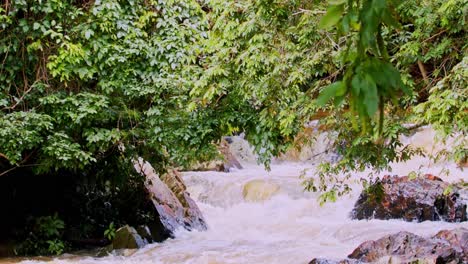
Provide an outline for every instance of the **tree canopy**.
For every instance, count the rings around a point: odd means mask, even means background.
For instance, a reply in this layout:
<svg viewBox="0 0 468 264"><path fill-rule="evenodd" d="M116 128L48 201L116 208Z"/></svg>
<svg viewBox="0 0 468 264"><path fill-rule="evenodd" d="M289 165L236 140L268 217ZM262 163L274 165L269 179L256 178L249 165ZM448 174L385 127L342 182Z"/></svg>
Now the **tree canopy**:
<svg viewBox="0 0 468 264"><path fill-rule="evenodd" d="M468 8L464 0L437 1L359 0L308 1L248 0L233 1L157 0L35 1L22 0L3 3L0 7L0 134L1 176L23 167L41 174L60 170L90 174L106 169L103 163L109 156L126 163L128 157L143 156L160 167L188 165L195 160L207 160L215 155L215 145L223 135L242 132L260 155L260 161L268 165L270 158L285 151L293 145L295 136L320 113L329 113L318 122L339 133L337 144L344 144L342 161L328 167L329 171L387 167L389 162L407 159L418 150L401 149L398 136L408 131L404 123L432 124L447 136L462 133L464 137L453 153L457 159L466 158L467 107L466 26Z"/></svg>

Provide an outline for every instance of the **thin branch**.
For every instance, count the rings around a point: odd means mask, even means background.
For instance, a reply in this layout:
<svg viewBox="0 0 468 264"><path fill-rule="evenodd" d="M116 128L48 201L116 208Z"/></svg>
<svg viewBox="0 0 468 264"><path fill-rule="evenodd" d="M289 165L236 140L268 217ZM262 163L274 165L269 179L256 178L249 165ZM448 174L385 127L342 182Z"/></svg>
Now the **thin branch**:
<svg viewBox="0 0 468 264"><path fill-rule="evenodd" d="M423 41L424 42L425 42L429 41L442 34L446 32L447 30L445 29L441 31L430 37Z"/></svg>
<svg viewBox="0 0 468 264"><path fill-rule="evenodd" d="M0 153L0 158L3 158L7 160L8 161L9 161L8 157L2 153Z"/></svg>
<svg viewBox="0 0 468 264"><path fill-rule="evenodd" d="M422 60L418 60L417 63L420 71L422 75L424 81L427 86L429 84L429 80L427 74L427 72L424 65L421 61Z"/></svg>
<svg viewBox="0 0 468 264"><path fill-rule="evenodd" d="M16 167L13 167L7 170L0 173L0 177L7 174L12 171L18 168L19 167L14 166Z"/></svg>
<svg viewBox="0 0 468 264"><path fill-rule="evenodd" d="M21 96L20 99L19 97L15 104L9 107L4 107L3 109L13 110L22 102L24 98L33 88L35 83L34 83L25 91L24 92Z"/></svg>
<svg viewBox="0 0 468 264"><path fill-rule="evenodd" d="M301 14L303 13L320 14L326 14L326 11L318 10L310 10L299 8L299 11L298 11L292 14L295 15Z"/></svg>
<svg viewBox="0 0 468 264"><path fill-rule="evenodd" d="M0 177L3 176L12 171L19 168L29 167L33 167L41 165L42 164L29 164L27 165L18 165L11 168L7 170L0 173Z"/></svg>

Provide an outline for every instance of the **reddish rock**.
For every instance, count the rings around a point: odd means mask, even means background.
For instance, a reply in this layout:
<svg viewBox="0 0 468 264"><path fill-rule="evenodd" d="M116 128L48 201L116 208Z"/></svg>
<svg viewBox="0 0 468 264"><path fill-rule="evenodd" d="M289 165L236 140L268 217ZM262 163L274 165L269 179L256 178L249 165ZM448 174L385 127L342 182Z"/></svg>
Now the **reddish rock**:
<svg viewBox="0 0 468 264"><path fill-rule="evenodd" d="M443 230L439 232L434 236L433 235L432 239L437 240L448 242L449 245L458 252L461 252L463 257L463 263L468 263L468 229L462 228L456 228L458 229L450 230Z"/></svg>
<svg viewBox="0 0 468 264"><path fill-rule="evenodd" d="M456 222L467 221L467 215L466 210L467 206L466 201L460 198L460 192L467 192L454 186L451 192L443 194L450 185L434 175L425 175L424 177L413 179L407 176L402 177L390 176L385 176L379 181L374 184L370 188L374 192L364 191L362 192L351 214L352 219L403 219L407 221L435 221L442 220L450 222Z"/></svg>
<svg viewBox="0 0 468 264"><path fill-rule="evenodd" d="M452 230L443 230L430 238L423 237L407 232L401 232L394 234L385 236L375 241L367 241L358 246L348 257L348 259L340 260L334 260L317 258L312 260L309 264L347 264L370 263L428 263L441 264L445 263L456 264L461 264L468 263L468 229L464 228L459 228Z"/></svg>
<svg viewBox="0 0 468 264"><path fill-rule="evenodd" d="M400 232L396 234L386 236L380 239L373 241L367 241L363 243L350 254L348 258L364 262L375 262L384 257L391 257L403 263L412 263L418 261L425 263L468 263L468 252L466 248L468 229L460 228L451 231L447 230L442 231L432 238L426 238L407 232Z"/></svg>

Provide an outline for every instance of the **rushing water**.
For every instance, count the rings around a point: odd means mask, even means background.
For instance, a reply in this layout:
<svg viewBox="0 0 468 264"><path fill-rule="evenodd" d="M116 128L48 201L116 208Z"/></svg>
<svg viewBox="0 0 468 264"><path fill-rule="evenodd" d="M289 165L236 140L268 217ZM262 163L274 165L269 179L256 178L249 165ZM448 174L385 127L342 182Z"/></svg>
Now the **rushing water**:
<svg viewBox="0 0 468 264"><path fill-rule="evenodd" d="M421 223L411 223L398 220L384 221L380 220L360 221L350 220L348 216L361 189L358 183L353 185L353 192L334 203L328 203L321 207L318 203L316 194L304 192L301 186L301 181L298 177L304 169L308 169L306 173L312 175L315 167L310 163L279 163L274 165L269 173L261 167L248 163L245 169L229 173L211 172L184 172L184 179L192 196L196 200L208 223L210 230L203 232L190 232L180 229L175 239L170 239L162 243L155 243L138 250L129 250L102 258L67 256L51 260L54 263L192 263L200 264L238 263L306 263L315 257L344 258L361 243L367 240L380 238L385 235L404 230L429 237L442 229L451 229L457 227L468 227L468 223L425 222ZM466 173L451 164L432 165L426 158L416 158L406 163L393 165L392 174L404 175L420 168L421 172L439 175L442 169L448 169L451 173L443 179L450 181L466 178ZM253 180L258 183L245 189L247 184ZM38 263L40 260L28 260L23 263ZM250 194L248 201L243 197ZM355 178L367 175L363 173Z"/></svg>

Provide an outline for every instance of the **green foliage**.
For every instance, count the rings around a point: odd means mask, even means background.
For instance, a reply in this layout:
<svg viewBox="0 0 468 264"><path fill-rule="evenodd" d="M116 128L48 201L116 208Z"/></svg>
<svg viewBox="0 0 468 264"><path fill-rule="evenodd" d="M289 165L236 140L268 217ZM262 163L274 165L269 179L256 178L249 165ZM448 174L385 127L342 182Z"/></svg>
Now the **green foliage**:
<svg viewBox="0 0 468 264"><path fill-rule="evenodd" d="M104 232L104 237L105 237L110 241L112 241L115 236L116 232L116 229L114 225L114 222L111 222L108 227Z"/></svg>
<svg viewBox="0 0 468 264"><path fill-rule="evenodd" d="M435 86L431 88L430 95L427 102L422 103L415 107L416 117L420 122L431 124L441 135L441 140L445 141L450 137L454 138L452 149L443 154L448 157L456 161L464 161L468 156L468 138L467 140L468 131L468 57L465 56L462 61L453 68L451 74L439 81Z"/></svg>
<svg viewBox="0 0 468 264"><path fill-rule="evenodd" d="M330 115L319 120L319 124L338 133L335 146L342 157L336 164L327 163L322 165L315 178L305 181L305 189L324 192L322 201L331 200L350 191L347 181L353 172L372 168L375 173L391 169L390 163L409 160L413 155L423 155L422 150L403 147L399 137L410 132L403 124L412 121L413 107L427 100L427 87L442 75L451 76L450 70L467 47L461 39L466 36L464 28L466 9L455 10L454 5L465 6L459 1L399 1L395 0L331 1L326 6L320 1L252 1L246 0L230 2L212 0L207 2L210 27L208 38L204 43L205 54L201 63L205 69L191 93L195 100L190 106L191 110L214 109L225 114L218 125L222 127L233 127L246 132L246 137L260 155L260 161L268 164L270 157L286 150L291 146L297 133L309 122L325 111ZM411 51L406 47L423 44L424 48ZM455 113L465 117L464 111L456 108ZM454 44L456 48L451 49L449 43ZM429 64L437 65L438 69L433 68ZM333 104L326 103L333 99Z"/></svg>
<svg viewBox="0 0 468 264"><path fill-rule="evenodd" d="M410 96L410 91L404 84L399 72L390 62L390 58L383 37L383 26L387 31L401 27L394 15L396 1L377 0L355 1L332 1L327 13L322 19L320 25L324 28L336 27L338 35L345 35L347 40L346 51L342 58L345 69L343 76L343 80L332 84L324 88L318 98L317 103L323 107L331 98L335 98L335 104L339 105L347 94L351 111L357 114L360 118L363 132L369 132L369 126L373 124L372 119L380 108L379 131L381 135L384 115L384 105L386 101L393 100L396 104L400 89ZM354 121L354 129L359 130L358 124Z"/></svg>
<svg viewBox="0 0 468 264"><path fill-rule="evenodd" d="M243 130L260 155L260 161L267 163L271 157L287 150L297 133L321 110L332 111L346 117L345 121L363 134L374 133L376 141L386 141L382 136L386 104L396 108L408 107L425 100L427 87L448 76L466 48L464 41L466 8L462 0L412 1L381 0L349 1L334 0L325 4L320 1L259 1L245 0L233 2L213 0L200 3L196 1L127 1L104 0L95 2L49 1L35 3L16 1L2 7L0 18L1 34L0 103L2 120L0 152L10 166L2 165L2 171L30 166L40 173L62 169L75 171L87 168L106 155L126 151L128 155L139 155L162 162L160 170L167 164L188 164L195 159L210 159L215 151L213 145L221 136ZM417 92L410 97L401 95L409 94L409 87ZM392 113L401 114L405 109L392 109ZM334 105L325 104L333 98Z"/></svg>
<svg viewBox="0 0 468 264"><path fill-rule="evenodd" d="M188 93L197 70L195 63L200 50L198 43L203 37L205 28L204 17L197 1L146 1L134 0L125 2L108 0L76 4L72 1L47 1L35 3L16 1L10 3L2 13L1 26L0 55L2 63L0 70L1 137L0 152L9 161L10 167L3 167L1 171L32 166L37 173L46 173L52 170L63 170L76 171L88 168L110 153L126 151L128 155L145 155L148 160L165 160L165 163L184 162L197 158L195 153L200 151L209 156L214 149L210 144L219 135L206 126L198 126L200 113L187 113Z"/></svg>
<svg viewBox="0 0 468 264"><path fill-rule="evenodd" d="M427 1L419 1L411 0L402 2L398 9L399 14L405 30L397 33L389 44L395 52L393 59L406 73L411 73L411 68L403 69L408 65L413 65L419 60L426 69L427 66L427 81L419 83L418 81L411 86L422 86L433 85L446 75L449 70L460 61L466 48L466 15L468 11L465 0L455 0L445 1L441 0ZM420 77L422 73L418 73L413 71L413 75Z"/></svg>
<svg viewBox="0 0 468 264"><path fill-rule="evenodd" d="M65 248L65 245L63 241L56 239L52 240L50 240L46 241L49 246L48 248L48 252L55 255L59 255L63 253Z"/></svg>
<svg viewBox="0 0 468 264"><path fill-rule="evenodd" d="M32 225L28 227L32 229L30 230L27 239L21 241L15 250L17 254L26 255L58 255L64 252L66 245L62 239L63 231L65 227L64 221L60 219L56 213L53 215L36 218Z"/></svg>
<svg viewBox="0 0 468 264"><path fill-rule="evenodd" d="M383 171L392 171L392 163L403 162L407 161L412 157L416 155L425 155L421 149L403 145L400 139L400 135L408 134L409 130L396 122L390 122L385 124L382 136L387 139L385 143L375 142L374 138L372 134L365 136L360 135L351 127L345 128L335 127L339 132L336 137L336 151L340 155L340 159L336 163L329 162L325 162L319 165L319 168L313 177L305 179L303 183L305 190L321 192L320 200L324 202L336 200L335 196L341 196L350 192L349 181L355 172L363 172L368 169L372 169L367 178L362 181L364 187L368 186L371 181Z"/></svg>
<svg viewBox="0 0 468 264"><path fill-rule="evenodd" d="M247 139L252 143L260 157L260 161L267 164L272 155L277 155L286 150L310 114L315 113L316 106L312 102L325 77L337 70L332 55L334 51L327 33L318 29L318 18L314 10L309 9L317 5L309 1L253 1L247 0L232 2L212 0L207 3L209 8L208 19L211 25L208 38L204 43L205 56L201 63L205 70L200 77L191 93L196 103L192 104L192 109L202 110L208 108L225 113L219 121L219 128L235 128L246 132ZM222 130L229 133L229 129Z"/></svg>
<svg viewBox="0 0 468 264"><path fill-rule="evenodd" d="M194 0L178 1L137 0L61 1L54 0L34 1L19 0L6 2L0 6L0 177L32 174L54 176L72 186L64 185L70 208L64 209L68 229L79 228L85 238L101 237L111 221L114 225L151 222L155 214L147 204L138 204L147 200L142 189L142 179L130 172L133 158L140 156L149 161L160 171L171 165L183 165L198 159L209 159L216 153L214 143L222 137L213 118L218 112L188 111L189 93L195 79L202 70L197 64L201 51L200 41L206 37L207 23L199 2ZM59 242L60 237L44 238L45 234L34 232L29 245L22 247L22 254L51 254L66 249ZM34 211L35 216L49 213L45 206ZM77 217L71 207L81 213ZM55 252L42 251L45 247Z"/></svg>
<svg viewBox="0 0 468 264"><path fill-rule="evenodd" d="M369 201L380 203L381 203L383 199L385 194L385 190L383 185L380 180L375 180L377 181L366 183L364 189L367 195Z"/></svg>
<svg viewBox="0 0 468 264"><path fill-rule="evenodd" d="M59 218L57 214L52 215L54 216L39 217L41 218L36 219L36 226L37 230L36 232L41 236L50 238L60 236L61 231L64 229L65 225L63 221Z"/></svg>
<svg viewBox="0 0 468 264"><path fill-rule="evenodd" d="M22 161L23 153L46 141L43 135L53 128L52 119L49 115L33 112L35 111L26 112L20 111L22 112L14 112L3 116L0 120L0 143L1 149L0 153L4 154L12 164L17 164Z"/></svg>

